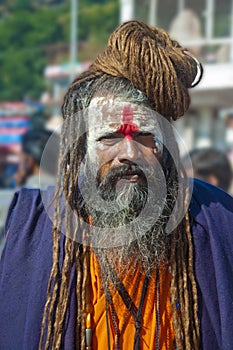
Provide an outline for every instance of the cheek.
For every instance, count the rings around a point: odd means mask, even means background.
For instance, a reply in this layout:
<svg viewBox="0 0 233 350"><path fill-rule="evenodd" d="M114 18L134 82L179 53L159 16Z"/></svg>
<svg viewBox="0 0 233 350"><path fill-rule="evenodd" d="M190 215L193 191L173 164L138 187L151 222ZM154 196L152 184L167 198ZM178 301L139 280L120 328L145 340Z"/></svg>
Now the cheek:
<svg viewBox="0 0 233 350"><path fill-rule="evenodd" d="M94 140L89 139L87 143L87 151L88 157L91 163L96 164L97 168L101 166L107 162L111 161L116 155L118 151L118 149L116 145L112 146L107 146L100 142L97 142Z"/></svg>
<svg viewBox="0 0 233 350"><path fill-rule="evenodd" d="M96 142L88 138L87 143L87 153L89 162L94 163L94 165L97 161L98 157L97 151Z"/></svg>
<svg viewBox="0 0 233 350"><path fill-rule="evenodd" d="M155 159L159 160L160 161L162 157L162 152L154 147L149 147L139 144L139 148L141 153L142 158L148 163L153 163Z"/></svg>
<svg viewBox="0 0 233 350"><path fill-rule="evenodd" d="M89 168L94 176L96 176L100 171L100 179L104 178L108 171L111 166L113 157L112 152L109 148L107 148L101 144L100 143L92 142L88 142L88 146L87 151L88 156L87 160L89 164Z"/></svg>
<svg viewBox="0 0 233 350"><path fill-rule="evenodd" d="M102 165L99 170L100 170L100 180L102 180L108 173L111 167L111 163L109 162L104 164L103 163L103 167Z"/></svg>
<svg viewBox="0 0 233 350"><path fill-rule="evenodd" d="M94 147L88 149L88 156L86 160L88 164L88 175L92 175L96 180L97 176L101 182L103 179L107 174L110 168L111 168L112 162L109 158L108 153L104 148L104 150L95 146L96 147L92 146Z"/></svg>

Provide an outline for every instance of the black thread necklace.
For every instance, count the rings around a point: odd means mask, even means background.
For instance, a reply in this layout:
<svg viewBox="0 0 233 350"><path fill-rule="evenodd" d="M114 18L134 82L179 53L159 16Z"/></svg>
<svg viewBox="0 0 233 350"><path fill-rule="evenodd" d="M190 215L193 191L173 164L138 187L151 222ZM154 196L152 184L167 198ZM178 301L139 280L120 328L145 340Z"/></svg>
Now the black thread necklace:
<svg viewBox="0 0 233 350"><path fill-rule="evenodd" d="M111 265L107 262L108 266L115 281L114 286L119 294L121 298L134 320L135 329L134 344L133 350L140 350L140 336L142 316L142 311L149 283L150 278L149 277L149 273L146 274L144 280L140 300L138 309L137 308L120 279L116 272ZM121 345L119 344L120 338L120 333L117 327L116 317L117 318L112 299L109 289L107 289L107 298L111 308L113 316L113 321L115 325L114 329L117 329L116 340L116 349L119 350ZM108 349L110 349L109 338L110 331L109 328L109 322L108 307L106 307L107 335L108 333Z"/></svg>

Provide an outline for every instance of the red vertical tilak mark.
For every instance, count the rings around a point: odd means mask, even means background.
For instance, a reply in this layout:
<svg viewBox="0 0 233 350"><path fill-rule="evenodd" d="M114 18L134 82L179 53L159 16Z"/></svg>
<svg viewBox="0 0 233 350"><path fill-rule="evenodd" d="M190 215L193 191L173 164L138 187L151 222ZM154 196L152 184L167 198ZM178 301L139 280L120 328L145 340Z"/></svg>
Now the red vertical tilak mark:
<svg viewBox="0 0 233 350"><path fill-rule="evenodd" d="M123 125L120 126L116 131L124 135L124 137L130 140L134 139L133 138L133 133L135 133L139 131L139 129L137 125L133 123L133 109L129 106L124 106L122 114L122 117Z"/></svg>

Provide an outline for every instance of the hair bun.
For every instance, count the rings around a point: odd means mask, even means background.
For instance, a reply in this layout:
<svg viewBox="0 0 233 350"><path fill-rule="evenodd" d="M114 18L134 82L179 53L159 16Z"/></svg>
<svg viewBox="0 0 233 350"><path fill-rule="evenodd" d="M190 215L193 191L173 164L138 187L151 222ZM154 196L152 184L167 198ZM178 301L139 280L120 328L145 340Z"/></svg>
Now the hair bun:
<svg viewBox="0 0 233 350"><path fill-rule="evenodd" d="M128 21L119 26L112 34L109 39L106 49L101 53L97 57L91 68L97 72L101 72L109 74L113 76L123 77L131 81L135 87L144 92L152 102L156 111L157 111L169 119L176 119L183 115L188 108L190 103L188 88L192 87L198 72L198 61L175 41L171 39L165 31L156 27L151 27L140 21ZM198 82L195 85L200 81L202 73L202 67L201 72Z"/></svg>

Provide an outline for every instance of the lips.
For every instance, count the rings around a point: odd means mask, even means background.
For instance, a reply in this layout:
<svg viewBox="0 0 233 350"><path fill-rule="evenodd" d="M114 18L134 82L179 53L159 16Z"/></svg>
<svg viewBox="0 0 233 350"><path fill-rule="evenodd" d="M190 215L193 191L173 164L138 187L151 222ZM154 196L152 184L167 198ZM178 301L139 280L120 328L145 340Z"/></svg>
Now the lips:
<svg viewBox="0 0 233 350"><path fill-rule="evenodd" d="M101 170L98 172L96 181L97 187L102 198L108 201L115 200L117 194L116 189L117 191L117 184L127 185L131 184L135 186L139 186L141 188L147 188L147 180L145 174L137 165L131 164L129 165L125 165L118 167L113 168L109 170L106 176L101 180Z"/></svg>
<svg viewBox="0 0 233 350"><path fill-rule="evenodd" d="M130 182L137 182L140 176L138 173L132 172L126 172L125 174L121 174L123 175L119 178L121 179L128 180Z"/></svg>
<svg viewBox="0 0 233 350"><path fill-rule="evenodd" d="M121 180L125 180L131 182L136 182L143 178L145 176L143 172L138 166L133 165L131 166L124 166L120 168L116 169L116 173L114 170L114 175L112 179L112 180L114 179L116 181Z"/></svg>

